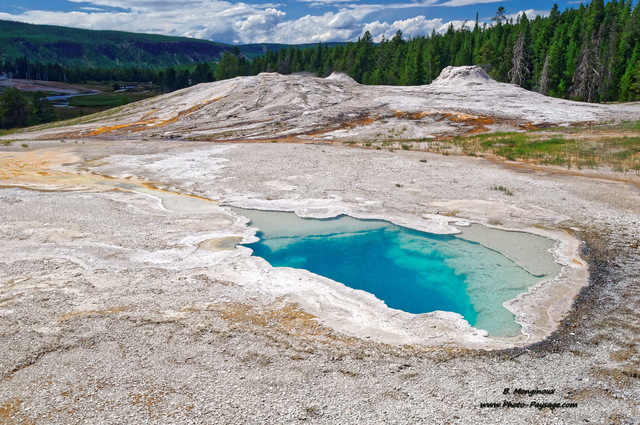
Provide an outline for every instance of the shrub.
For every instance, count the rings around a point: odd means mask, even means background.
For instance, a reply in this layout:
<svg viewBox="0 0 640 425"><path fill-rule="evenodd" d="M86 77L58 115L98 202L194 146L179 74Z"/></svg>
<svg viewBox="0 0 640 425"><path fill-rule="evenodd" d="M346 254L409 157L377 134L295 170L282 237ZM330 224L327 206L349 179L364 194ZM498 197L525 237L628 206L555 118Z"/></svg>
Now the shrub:
<svg viewBox="0 0 640 425"><path fill-rule="evenodd" d="M509 196L513 196L514 194L512 191L507 188L503 186L492 186L491 189L494 190L500 191L504 194Z"/></svg>

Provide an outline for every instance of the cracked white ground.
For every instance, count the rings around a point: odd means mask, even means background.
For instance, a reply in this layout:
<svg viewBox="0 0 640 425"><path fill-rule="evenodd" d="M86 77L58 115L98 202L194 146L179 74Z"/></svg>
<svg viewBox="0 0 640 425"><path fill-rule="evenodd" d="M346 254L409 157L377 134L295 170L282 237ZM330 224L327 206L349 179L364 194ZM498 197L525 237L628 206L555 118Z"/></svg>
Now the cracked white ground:
<svg viewBox="0 0 640 425"><path fill-rule="evenodd" d="M526 423L629 422L638 417L638 350L637 325L640 201L637 182L549 172L530 172L476 158L309 143L216 144L152 139L157 136L198 138L207 116L204 106L194 118L185 113L197 103L190 97L180 112L161 105L176 96L219 96L223 82L145 102L142 110L110 123L99 122L10 136L29 143L0 147L0 245L3 254L0 263L0 418L3 423L258 423L289 423L301 420L322 423L436 423L457 416L453 423ZM390 310L371 296L301 270L275 269L235 244L252 239L254 231L223 205L295 211L300 215L324 217L344 213L366 218L382 218L421 229L450 231L447 221L471 221L544 234L558 240L556 257L565 267L560 278L537 287L511 304L525 330L520 340L500 340L484 335L450 312L416 316ZM517 126L533 122L540 105L523 103L519 117L488 116L500 106L479 105L476 89L516 90L493 82L464 86L470 97L449 105L437 120L430 114L408 116L425 110L424 97L380 100L390 92L425 93L445 103L453 88L445 88L382 88L370 108L349 120L333 121L314 137L331 110L282 116L276 100L265 97L284 77L270 75L229 81L235 87L265 87L264 95L245 109L270 113L269 123L237 124L247 117L210 118L206 136L221 135L218 126L238 124L227 138L250 136L259 139L294 137L300 140L368 137L372 125L407 126L406 132L463 132L476 125ZM504 388L554 388L559 396L539 401L578 402L574 409L479 409L481 401L502 401ZM638 105L606 106L565 103L562 108L577 108L561 116L548 107L543 112L561 120L579 121L633 115ZM359 86L336 78L315 84L352 97ZM307 96L306 105L321 109L327 98ZM592 287L571 310L575 296L588 281ZM497 184L510 187L514 197L490 189ZM285 84L304 85L303 77L293 77ZM583 258L581 237L589 243ZM145 115L148 128L138 132ZM485 352L514 346L527 348Z"/></svg>

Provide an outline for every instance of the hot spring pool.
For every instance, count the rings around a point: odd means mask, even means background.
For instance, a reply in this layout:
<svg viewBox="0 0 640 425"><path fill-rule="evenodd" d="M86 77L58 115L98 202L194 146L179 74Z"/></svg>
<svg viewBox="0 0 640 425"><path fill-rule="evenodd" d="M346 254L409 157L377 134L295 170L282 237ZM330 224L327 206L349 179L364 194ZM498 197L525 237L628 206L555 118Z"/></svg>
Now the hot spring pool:
<svg viewBox="0 0 640 425"><path fill-rule="evenodd" d="M539 281L555 276L560 272L560 266L556 264L550 251L555 246L552 240L527 233L498 231L477 225L462 229L460 235L441 235L422 232L380 220L363 220L345 216L328 219L303 219L292 213L231 208L235 212L250 219L252 226L258 228L259 242L245 245L253 250L253 255L261 257L275 267L288 267L304 269L354 288L371 293L391 308L417 314L439 310L459 313L474 327L486 330L493 336L506 337L520 335L521 327L514 320L514 315L503 306L504 302L513 299ZM503 255L513 246L516 261Z"/></svg>

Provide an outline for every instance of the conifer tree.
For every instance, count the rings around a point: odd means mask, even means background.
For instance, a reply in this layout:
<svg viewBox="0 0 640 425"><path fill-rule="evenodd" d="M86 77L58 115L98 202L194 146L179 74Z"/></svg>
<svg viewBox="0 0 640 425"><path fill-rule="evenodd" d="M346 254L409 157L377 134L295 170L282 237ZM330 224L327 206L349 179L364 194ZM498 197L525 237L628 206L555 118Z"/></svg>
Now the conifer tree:
<svg viewBox="0 0 640 425"><path fill-rule="evenodd" d="M365 31L364 35L356 42L355 60L352 63L349 74L358 81L362 81L362 76L366 73L371 70L375 58L374 54L373 39L369 31Z"/></svg>
<svg viewBox="0 0 640 425"><path fill-rule="evenodd" d="M400 78L400 85L418 85L422 84L422 68L421 63L422 57L419 43L412 43L410 48L408 50L403 69Z"/></svg>
<svg viewBox="0 0 640 425"><path fill-rule="evenodd" d="M629 61L621 80L620 85L620 100L627 101L631 101L640 100L640 48L637 46L634 51L632 56Z"/></svg>
<svg viewBox="0 0 640 425"><path fill-rule="evenodd" d="M224 52L222 57L217 66L215 72L215 80L221 80L231 78L241 75L240 61L237 55L229 52Z"/></svg>
<svg viewBox="0 0 640 425"><path fill-rule="evenodd" d="M24 126L26 124L29 113L29 105L24 95L16 88L12 87L4 91L0 96L0 123L3 128L16 128Z"/></svg>

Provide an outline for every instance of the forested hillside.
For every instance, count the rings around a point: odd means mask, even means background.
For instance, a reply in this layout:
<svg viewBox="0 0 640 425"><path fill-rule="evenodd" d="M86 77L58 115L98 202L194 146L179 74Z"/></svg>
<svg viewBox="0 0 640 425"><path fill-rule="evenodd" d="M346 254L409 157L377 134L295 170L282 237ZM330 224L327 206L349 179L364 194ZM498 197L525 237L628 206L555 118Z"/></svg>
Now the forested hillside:
<svg viewBox="0 0 640 425"><path fill-rule="evenodd" d="M34 65L38 63L43 65L56 64L71 68L139 68L150 69L218 60L223 51L232 51L235 46L211 41L182 37L178 37L117 31L101 31L46 25L36 25L10 21L0 20L0 59L5 62L26 61ZM277 51L286 45L259 43L236 46L242 56L249 59L262 55L271 50Z"/></svg>
<svg viewBox="0 0 640 425"><path fill-rule="evenodd" d="M405 41L399 31L393 38L375 45L368 33L355 43L329 48L319 45L314 51L302 51L292 48L269 53L252 61L252 71L276 71L282 73L306 71L327 75L334 71L344 71L361 83L368 84L413 85L431 83L445 66L481 65L495 80L512 83L549 95L593 102L619 100L640 100L640 1L634 5L631 0L613 0L606 3L602 0L594 0L589 5L561 12L555 4L548 17L540 17L530 20L524 15L515 22L505 20L505 8L499 8L492 26L476 24L473 28L456 30L452 27L444 34L433 33L428 36Z"/></svg>
<svg viewBox="0 0 640 425"><path fill-rule="evenodd" d="M560 12L555 4L548 17L537 17L531 20L524 14L514 22L505 18L506 10L500 6L491 25L477 23L459 29L449 28L445 34L435 33L405 41L400 32L390 39L375 43L368 32L356 42L333 45L319 44L313 47L263 45L263 55L248 55L238 47L225 51L217 62L209 61L187 67L171 67L160 70L146 69L139 64L131 67L66 66L33 61L31 56L0 62L0 72L19 78L31 78L73 82L88 81L153 81L167 92L200 83L269 71L282 73L309 72L325 77L334 71L345 72L362 84L391 85L417 85L430 83L446 66L480 65L496 80L515 84L548 95L592 102L640 100L640 3L632 0L594 0L589 4ZM254 52L260 47L253 45Z"/></svg>
<svg viewBox="0 0 640 425"><path fill-rule="evenodd" d="M231 50L232 46L214 42L187 38L113 31L98 31L46 25L36 25L0 20L0 57L6 61L13 61L21 57L28 58L30 63L57 64L69 67L75 66L100 68L105 67L130 66L163 67L186 63L195 63L215 60L226 50Z"/></svg>

